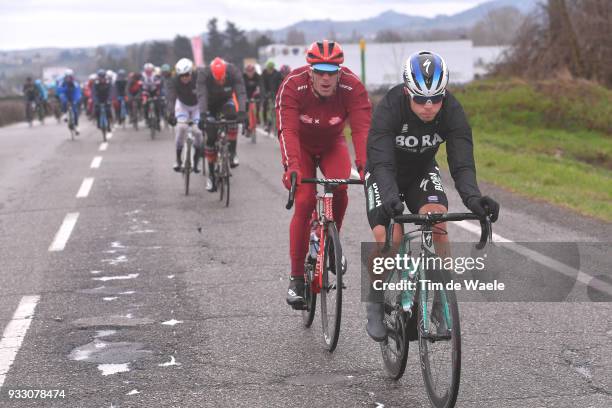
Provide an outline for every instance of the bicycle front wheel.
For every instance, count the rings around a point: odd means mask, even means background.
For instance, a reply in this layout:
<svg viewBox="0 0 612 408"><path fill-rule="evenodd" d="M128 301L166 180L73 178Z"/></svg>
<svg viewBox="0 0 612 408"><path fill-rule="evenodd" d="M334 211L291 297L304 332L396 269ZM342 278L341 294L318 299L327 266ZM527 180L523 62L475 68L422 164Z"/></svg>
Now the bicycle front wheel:
<svg viewBox="0 0 612 408"><path fill-rule="evenodd" d="M226 160L224 160L224 172L223 170L224 175L222 181L222 182L225 186L225 206L228 207L230 202L230 173L229 162L229 158Z"/></svg>
<svg viewBox="0 0 612 408"><path fill-rule="evenodd" d="M341 319L342 305L342 292L343 288L342 277L342 250L340 244L339 237L335 223L332 222L327 225L327 231L325 242L322 277L322 282L320 295L321 299L321 318L324 342L329 352L333 352L336 348L339 336Z"/></svg>
<svg viewBox="0 0 612 408"><path fill-rule="evenodd" d="M184 162L184 167L183 172L185 187L185 195L189 195L189 186L191 170L191 143L187 143L187 147Z"/></svg>
<svg viewBox="0 0 612 408"><path fill-rule="evenodd" d="M449 408L454 407L458 394L460 381L461 353L461 338L458 305L454 291L444 289L450 280L450 274L446 271L428 271L425 278L431 280L431 285L427 288L420 288L418 296L419 309L418 314L419 354L425 387L432 405L437 408ZM436 288L432 286L438 284Z"/></svg>
<svg viewBox="0 0 612 408"><path fill-rule="evenodd" d="M384 292L384 313L383 322L387 331L387 338L380 344L382 356L386 372L392 379L397 380L403 376L406 367L409 348L408 325L410 318L408 314L402 308L401 301L402 291L398 290L391 290L387 288ZM402 279L401 271L396 270L392 272L386 282L398 284Z"/></svg>

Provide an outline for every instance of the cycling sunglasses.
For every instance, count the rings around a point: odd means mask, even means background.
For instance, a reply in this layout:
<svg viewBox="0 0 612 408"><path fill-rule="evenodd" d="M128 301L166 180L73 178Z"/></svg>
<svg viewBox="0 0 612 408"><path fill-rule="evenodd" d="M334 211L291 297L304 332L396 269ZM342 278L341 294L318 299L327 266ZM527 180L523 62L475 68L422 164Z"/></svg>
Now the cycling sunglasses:
<svg viewBox="0 0 612 408"><path fill-rule="evenodd" d="M415 103L419 105L424 105L428 103L429 102L431 102L431 104L435 104L440 103L443 99L445 95L445 91L444 93L432 96L427 96L415 95L409 94L412 100Z"/></svg>
<svg viewBox="0 0 612 408"><path fill-rule="evenodd" d="M329 74L327 75L333 76L337 75L339 71L328 71L322 70L312 69L313 73L319 76L323 76L325 74Z"/></svg>

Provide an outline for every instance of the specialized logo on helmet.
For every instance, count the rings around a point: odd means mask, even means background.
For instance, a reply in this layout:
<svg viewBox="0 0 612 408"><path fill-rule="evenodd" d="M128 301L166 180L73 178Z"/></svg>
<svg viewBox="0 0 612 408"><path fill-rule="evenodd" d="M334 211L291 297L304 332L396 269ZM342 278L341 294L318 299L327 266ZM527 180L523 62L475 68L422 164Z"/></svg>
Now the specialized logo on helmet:
<svg viewBox="0 0 612 408"><path fill-rule="evenodd" d="M423 62L423 66L425 69L426 74L429 75L429 73L428 71L431 64L431 60L430 59L426 59L424 63Z"/></svg>

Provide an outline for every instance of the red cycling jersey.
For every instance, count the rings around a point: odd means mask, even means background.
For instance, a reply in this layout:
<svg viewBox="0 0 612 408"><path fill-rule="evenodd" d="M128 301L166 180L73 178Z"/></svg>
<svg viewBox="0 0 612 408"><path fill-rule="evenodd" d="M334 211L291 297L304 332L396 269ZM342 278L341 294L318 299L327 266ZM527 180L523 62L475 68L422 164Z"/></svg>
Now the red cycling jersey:
<svg viewBox="0 0 612 408"><path fill-rule="evenodd" d="M310 66L304 66L291 72L282 83L276 97L276 109L282 158L282 162L285 168L300 169L303 177L314 177L316 171L314 163L316 157L323 174L328 178L349 178L351 169L350 156L343 134L346 120L350 122L353 143L356 154L356 166L361 169L365 164L366 142L371 116L371 105L365 88L358 78L347 68L342 67L339 74L337 91L331 96L326 98L320 97L314 92L309 74ZM290 243L291 275L297 277L304 276L304 259L308 249L309 221L316 204L314 184L301 184L295 193L295 210L290 227ZM348 201L346 185L336 189L333 200L334 219L340 229Z"/></svg>
<svg viewBox="0 0 612 408"><path fill-rule="evenodd" d="M339 74L339 82L337 90L334 95L326 98L319 98L313 90L309 74L311 68L307 65L292 71L282 83L276 97L276 107L283 166L288 167L298 164L300 159L300 144L307 146L311 150L317 150L324 149L335 143L340 138L344 138L343 133L346 120L349 120L352 133L352 139L355 150L357 167L364 167L366 159L366 143L371 117L371 106L366 89L355 74L346 67L341 67Z"/></svg>

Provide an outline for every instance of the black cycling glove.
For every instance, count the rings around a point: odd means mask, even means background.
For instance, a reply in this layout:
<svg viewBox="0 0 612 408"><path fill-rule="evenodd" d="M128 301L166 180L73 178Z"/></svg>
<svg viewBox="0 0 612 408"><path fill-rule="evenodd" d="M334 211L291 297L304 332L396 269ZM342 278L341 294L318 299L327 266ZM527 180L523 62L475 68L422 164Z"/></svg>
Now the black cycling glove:
<svg viewBox="0 0 612 408"><path fill-rule="evenodd" d="M492 222L497 221L499 213L500 205L496 201L486 195L481 197L473 197L468 200L467 207L475 214L481 217L490 216Z"/></svg>

